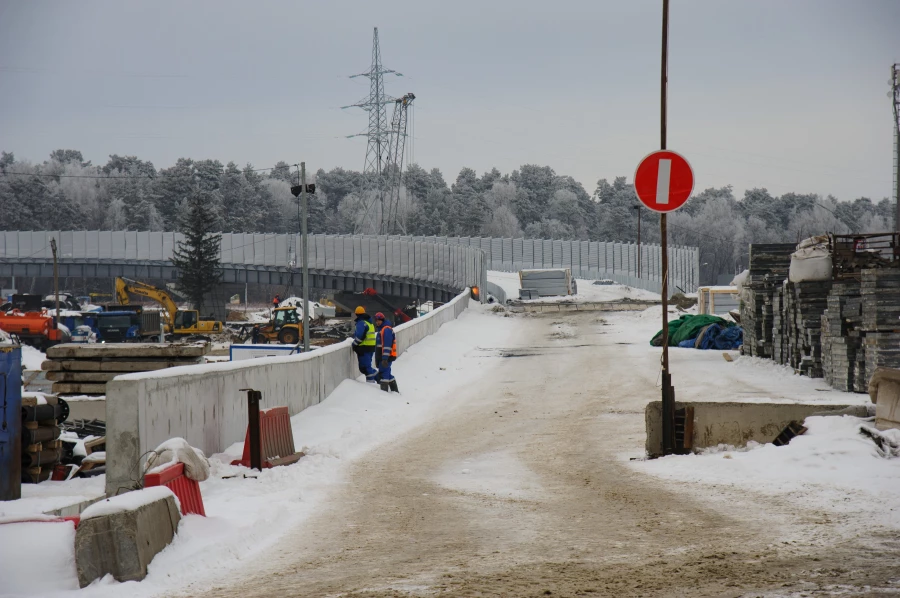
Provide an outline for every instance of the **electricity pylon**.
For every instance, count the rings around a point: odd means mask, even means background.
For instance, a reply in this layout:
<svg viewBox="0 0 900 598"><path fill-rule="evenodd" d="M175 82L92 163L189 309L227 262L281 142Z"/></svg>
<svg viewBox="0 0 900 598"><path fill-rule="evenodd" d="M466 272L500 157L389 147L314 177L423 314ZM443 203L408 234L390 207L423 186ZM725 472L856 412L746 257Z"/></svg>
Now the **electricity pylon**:
<svg viewBox="0 0 900 598"><path fill-rule="evenodd" d="M347 137L363 136L368 138L365 163L363 172L369 184L381 188L380 180L383 170L389 142L389 126L386 114L386 105L395 101L395 98L385 94L383 77L388 74L403 75L391 69L384 68L381 62L381 56L378 32L377 26L374 30L371 68L368 71L351 76L351 78L362 77L368 78L370 82L370 94L356 103L342 108L358 107L368 112L369 116L369 123L367 131Z"/></svg>

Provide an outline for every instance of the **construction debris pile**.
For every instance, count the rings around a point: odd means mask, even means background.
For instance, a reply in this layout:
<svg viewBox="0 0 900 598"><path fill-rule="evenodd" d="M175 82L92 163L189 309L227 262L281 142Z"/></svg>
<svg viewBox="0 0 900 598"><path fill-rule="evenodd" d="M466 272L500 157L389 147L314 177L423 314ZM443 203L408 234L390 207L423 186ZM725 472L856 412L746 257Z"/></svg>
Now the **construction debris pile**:
<svg viewBox="0 0 900 598"><path fill-rule="evenodd" d="M900 368L900 265L897 234L853 236L831 236L828 244L834 260L825 277L816 274L816 280L788 279L788 269L795 278L791 260L793 245L751 245L749 274L742 290L741 320L744 327L744 353L754 356L769 358L793 368L798 373L812 377L822 377L837 390L867 393L869 380L877 367Z"/></svg>
<svg viewBox="0 0 900 598"><path fill-rule="evenodd" d="M129 343L113 344L64 344L51 347L47 350L47 358L41 368L47 372L47 378L53 381L52 392L61 395L105 395L107 382L116 376L125 373L151 371L177 366L202 363L210 350L209 343L176 344Z"/></svg>

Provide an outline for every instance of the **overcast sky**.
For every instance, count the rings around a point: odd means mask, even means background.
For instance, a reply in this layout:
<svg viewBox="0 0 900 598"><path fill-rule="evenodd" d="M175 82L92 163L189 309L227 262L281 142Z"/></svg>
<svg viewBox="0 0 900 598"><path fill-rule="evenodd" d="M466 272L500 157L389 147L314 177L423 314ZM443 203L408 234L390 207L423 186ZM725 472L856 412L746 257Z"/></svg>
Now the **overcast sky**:
<svg viewBox="0 0 900 598"><path fill-rule="evenodd" d="M495 166L506 174L525 162L552 166L558 174L571 174L592 193L599 178L631 177L641 156L659 147L659 80L661 0L455 0L403 2L375 1L173 1L133 2L0 0L0 148L26 160L43 161L54 148L77 148L98 165L112 153L136 155L164 168L180 157L211 158L264 167L281 160L307 163L308 169L363 168L365 139L344 137L364 130L368 121L362 110L340 110L368 94L367 81L346 76L369 69L373 26L379 27L384 64L406 75L385 80L388 94L416 93L415 158L424 168L439 167L450 183L463 165L482 172ZM878 199L891 195L892 123L888 80L891 63L900 62L900 0L671 0L669 146L691 160L699 188L732 184L740 195L746 187L767 187L772 193L815 192L850 199L863 195Z"/></svg>

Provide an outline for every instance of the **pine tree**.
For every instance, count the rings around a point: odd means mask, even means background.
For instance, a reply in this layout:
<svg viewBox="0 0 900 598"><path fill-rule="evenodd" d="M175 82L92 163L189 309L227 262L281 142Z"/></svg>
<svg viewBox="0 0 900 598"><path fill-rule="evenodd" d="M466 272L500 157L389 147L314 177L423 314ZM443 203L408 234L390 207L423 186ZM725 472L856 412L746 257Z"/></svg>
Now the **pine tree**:
<svg viewBox="0 0 900 598"><path fill-rule="evenodd" d="M184 240L179 242L174 252L172 262L179 270L178 281L180 290L192 303L197 311L202 311L203 298L215 288L220 279L220 248L221 234L214 231L215 218L209 206L211 193L207 191L196 190L187 197L187 207L179 224L180 232L184 233Z"/></svg>

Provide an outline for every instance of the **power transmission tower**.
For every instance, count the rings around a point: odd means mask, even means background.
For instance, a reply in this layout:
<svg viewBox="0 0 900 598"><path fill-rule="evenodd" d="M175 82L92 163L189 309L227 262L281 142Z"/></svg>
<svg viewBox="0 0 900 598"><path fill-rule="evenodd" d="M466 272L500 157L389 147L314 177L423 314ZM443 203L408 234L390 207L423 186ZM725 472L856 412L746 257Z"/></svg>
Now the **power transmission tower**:
<svg viewBox="0 0 900 598"><path fill-rule="evenodd" d="M894 120L894 125L893 129L894 137L893 168L893 197L896 209L894 232L900 232L900 63L895 63L891 69L891 79L892 91L891 95Z"/></svg>
<svg viewBox="0 0 900 598"><path fill-rule="evenodd" d="M416 96L412 93L408 93L395 101L394 113L392 117L387 160L385 164L386 174L386 189L382 212L382 234L394 234L398 232L405 234L406 231L399 220L399 209L402 181L402 174L404 157L408 136L409 111Z"/></svg>
<svg viewBox="0 0 900 598"><path fill-rule="evenodd" d="M363 173L368 181L378 182L383 172L385 156L387 152L389 131L386 113L386 105L396 100L392 97L385 94L383 77L387 74L402 75L393 70L384 68L382 64L378 31L376 26L373 36L372 63L368 71L351 76L350 78L364 77L370 79L370 94L354 104L342 108L358 107L368 112L369 116L369 123L367 131L347 137L363 136L368 138L365 163Z"/></svg>

